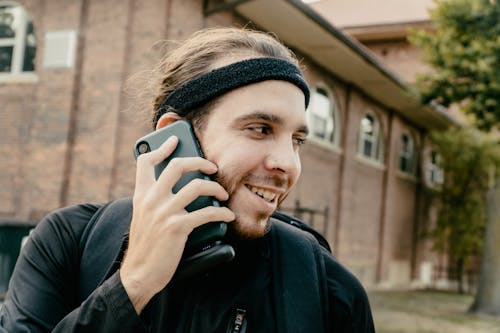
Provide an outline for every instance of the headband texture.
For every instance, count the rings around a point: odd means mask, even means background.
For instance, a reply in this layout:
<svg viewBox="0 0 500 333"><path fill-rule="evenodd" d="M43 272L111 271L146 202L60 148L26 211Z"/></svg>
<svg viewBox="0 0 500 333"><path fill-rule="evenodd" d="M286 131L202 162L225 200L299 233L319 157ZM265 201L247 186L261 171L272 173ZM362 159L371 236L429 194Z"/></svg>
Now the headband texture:
<svg viewBox="0 0 500 333"><path fill-rule="evenodd" d="M254 83L269 80L278 80L287 81L295 85L303 91L305 98L305 107L308 107L310 95L308 86L299 68L290 62L282 59L265 57L267 58L254 58L234 63L214 70L193 79L185 83L168 95L162 103L160 109L155 118L155 124L161 115L167 111L169 107L173 107L179 115L184 116L192 110L205 104L211 100L237 88Z"/></svg>

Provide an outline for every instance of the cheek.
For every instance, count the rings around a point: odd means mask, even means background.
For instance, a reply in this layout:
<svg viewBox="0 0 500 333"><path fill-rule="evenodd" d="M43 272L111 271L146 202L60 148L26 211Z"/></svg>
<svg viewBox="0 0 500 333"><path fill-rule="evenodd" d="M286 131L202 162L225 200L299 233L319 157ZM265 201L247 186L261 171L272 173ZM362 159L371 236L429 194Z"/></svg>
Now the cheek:
<svg viewBox="0 0 500 333"><path fill-rule="evenodd" d="M248 145L226 142L225 143L208 147L205 153L206 158L218 165L219 168L230 169L232 170L241 168L244 169L254 164L262 159L262 149L259 150L258 144Z"/></svg>
<svg viewBox="0 0 500 333"><path fill-rule="evenodd" d="M301 161L301 157L299 152L297 152L296 157L297 173L297 175L300 175L301 173L302 168Z"/></svg>
<svg viewBox="0 0 500 333"><path fill-rule="evenodd" d="M294 184L295 183L301 174L302 168L300 155L297 153L295 160L295 166L294 171L292 176L291 174L291 180Z"/></svg>

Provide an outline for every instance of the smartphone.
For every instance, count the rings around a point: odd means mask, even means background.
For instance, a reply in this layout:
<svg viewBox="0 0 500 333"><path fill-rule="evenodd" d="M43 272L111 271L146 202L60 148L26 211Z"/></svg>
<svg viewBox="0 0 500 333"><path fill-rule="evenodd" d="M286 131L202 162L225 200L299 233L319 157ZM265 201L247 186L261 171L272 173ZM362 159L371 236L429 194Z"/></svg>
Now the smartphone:
<svg viewBox="0 0 500 333"><path fill-rule="evenodd" d="M134 147L134 154L136 159L140 155L156 149L162 144L171 136L175 135L179 139L178 144L174 152L165 160L155 167L155 175L157 179L164 169L173 158L194 157L204 157L199 143L189 122L185 120L178 120L137 140ZM227 230L227 224L223 222L210 222L194 229L188 238L184 252L183 258L191 257L191 261L195 258L202 258L204 250L208 254L223 249L228 252L228 245L222 244L223 238ZM209 196L200 196L184 208L189 212L209 206L221 207L221 203L213 197ZM178 182L173 186L173 193L177 193L181 188L193 180L199 178L209 180L209 176L199 171L192 171L182 175ZM231 253L225 253L228 257ZM234 257L234 250L232 254Z"/></svg>

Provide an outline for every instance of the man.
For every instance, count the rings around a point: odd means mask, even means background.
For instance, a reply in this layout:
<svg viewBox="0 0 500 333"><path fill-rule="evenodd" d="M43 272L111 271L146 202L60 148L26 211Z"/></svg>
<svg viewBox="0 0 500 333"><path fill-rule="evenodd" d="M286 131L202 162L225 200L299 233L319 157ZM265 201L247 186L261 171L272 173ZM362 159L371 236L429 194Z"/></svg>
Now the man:
<svg viewBox="0 0 500 333"><path fill-rule="evenodd" d="M296 183L301 171L299 151L307 136L305 112L310 93L292 52L268 35L248 30L226 28L205 30L197 33L166 56L156 73L159 77L159 92L153 104L153 126L159 129L180 119L186 119L192 123L206 158L174 158L156 180L154 168L175 150L179 138L171 137L158 150L138 156L136 182L132 204L82 205L62 209L46 217L38 226L20 256L0 319L0 326L8 332L324 332L374 332L373 324L366 294L357 280L349 273L309 234L270 218ZM201 274L184 279L174 278L188 235L196 227L215 221L228 222L227 240L235 249L236 259ZM207 207L187 213L184 208L198 196L212 196L226 203L223 207ZM195 170L213 176L214 181L202 180L193 181L174 194L172 188L183 174ZM112 222L113 229L101 229Z"/></svg>

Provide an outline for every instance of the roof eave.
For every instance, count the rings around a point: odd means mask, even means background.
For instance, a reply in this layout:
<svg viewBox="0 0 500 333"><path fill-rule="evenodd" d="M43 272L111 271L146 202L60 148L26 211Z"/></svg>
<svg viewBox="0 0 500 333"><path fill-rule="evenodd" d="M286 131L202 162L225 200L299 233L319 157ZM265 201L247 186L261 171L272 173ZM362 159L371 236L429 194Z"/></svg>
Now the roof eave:
<svg viewBox="0 0 500 333"><path fill-rule="evenodd" d="M242 16L252 21L253 24L265 30L273 32L286 44L300 52L332 74L347 83L354 86L386 108L395 111L419 126L426 129L443 129L458 123L447 114L430 106L423 106L420 102L418 96L411 90L409 85L396 74L388 68L368 49L355 39L343 33L310 7L299 0L254 0L239 3L234 6L234 10Z"/></svg>

